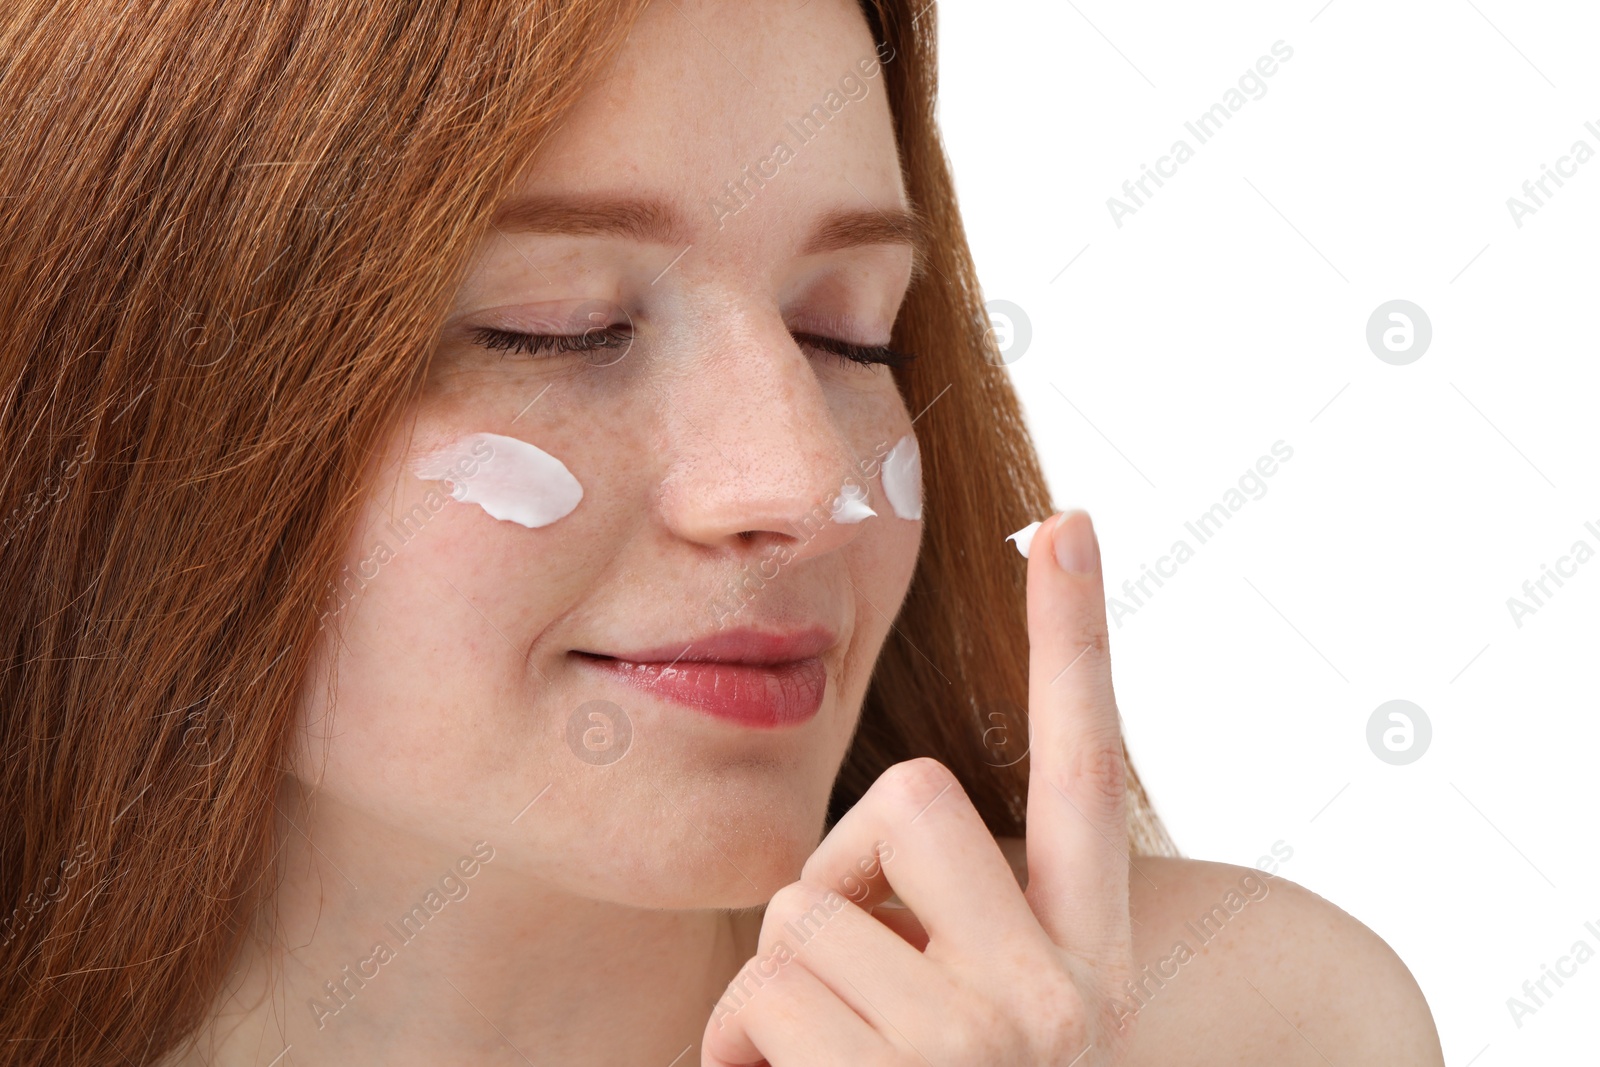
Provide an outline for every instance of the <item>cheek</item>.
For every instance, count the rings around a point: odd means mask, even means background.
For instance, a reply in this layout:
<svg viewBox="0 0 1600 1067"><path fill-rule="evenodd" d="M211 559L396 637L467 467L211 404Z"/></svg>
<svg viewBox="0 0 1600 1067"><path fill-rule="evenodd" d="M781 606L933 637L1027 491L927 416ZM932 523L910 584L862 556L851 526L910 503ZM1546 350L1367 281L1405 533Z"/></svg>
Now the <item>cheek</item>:
<svg viewBox="0 0 1600 1067"><path fill-rule="evenodd" d="M849 548L850 570L857 593L855 660L868 675L877 653L909 589L918 556L923 529L921 501L922 487L918 448L904 406L896 404L889 410L879 410L877 418L856 437L860 479L870 487L871 503L877 514ZM859 683L864 692L866 678Z"/></svg>
<svg viewBox="0 0 1600 1067"><path fill-rule="evenodd" d="M890 620L896 618L909 589L919 550L923 523L897 517L891 508L883 506L883 497L875 483L873 504L879 515L865 521L869 528L846 548L850 584L845 586L842 594L853 602L854 626L849 648L841 665L841 698L850 710L849 719L853 724L885 641L891 632Z"/></svg>
<svg viewBox="0 0 1600 1067"><path fill-rule="evenodd" d="M550 621L579 601L621 551L621 543L636 524L629 516L641 504L637 473L624 457L643 455L645 420L618 412L611 419L595 419L589 399L572 382L551 380L548 390L479 384L429 404L416 418L414 432L399 429L387 443L382 465L368 472L372 488L324 613L345 616L358 635L373 634L386 646L412 644L421 650L470 657L470 668L499 678L508 669L522 669L524 652Z"/></svg>
<svg viewBox="0 0 1600 1067"><path fill-rule="evenodd" d="M872 590L874 603L891 619L909 587L920 545L924 523L899 517L893 506L886 506L881 484L874 478L872 502L878 514L867 521L869 528L850 546L852 578L863 591ZM867 611L876 617L870 606Z"/></svg>
<svg viewBox="0 0 1600 1067"><path fill-rule="evenodd" d="M630 489L594 460L610 451L593 433L585 446L563 433L493 436L494 460L464 472L455 499L445 483L418 478L413 469L470 452L477 430L468 422L459 434L417 435L428 446L403 454L395 447L377 472L338 577L322 604L323 648L306 693L306 723L319 761L324 736L328 742L326 767L301 766L302 778L327 779L328 787L370 808L408 815L407 806L457 792L464 773L478 778L539 746L540 667L528 654L546 628L581 601L617 555L629 524L617 513ZM327 723L326 678L336 671L336 719ZM582 490L572 507L561 502L568 482ZM534 444L561 469L529 458ZM514 518L495 518L495 509L512 511ZM517 519L546 518L537 527ZM481 795L478 802L493 811L493 801ZM518 490L518 478L537 484Z"/></svg>
<svg viewBox="0 0 1600 1067"><path fill-rule="evenodd" d="M392 456L376 484L384 490L370 497L346 556L345 573L355 575L365 626L380 625L412 638L446 641L461 609L477 609L479 628L504 631L503 648L550 610L558 610L570 587L579 585L605 551L599 518L610 487L587 469L586 459L566 434L513 436L498 429L469 428L436 434L427 446Z"/></svg>

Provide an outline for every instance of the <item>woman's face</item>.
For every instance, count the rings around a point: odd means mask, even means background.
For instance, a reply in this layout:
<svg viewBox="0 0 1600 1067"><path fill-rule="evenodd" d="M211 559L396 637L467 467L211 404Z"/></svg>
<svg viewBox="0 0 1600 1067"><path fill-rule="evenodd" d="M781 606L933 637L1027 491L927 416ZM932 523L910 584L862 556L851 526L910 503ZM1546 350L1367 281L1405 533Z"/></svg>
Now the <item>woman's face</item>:
<svg viewBox="0 0 1600 1067"><path fill-rule="evenodd" d="M623 47L518 183L512 202L482 241L411 421L398 427L375 474L305 696L306 745L294 774L319 788L319 844L343 826L342 847L405 849L448 865L480 838L494 846L496 868L532 874L556 891L648 906L747 907L790 880L819 839L831 786L850 740L875 660L909 584L922 531L917 509L885 493L883 459L913 428L887 366L861 364L814 348L807 336L886 346L912 273L913 254L882 63L862 14L851 0L751 4L735 0L651 4ZM488 348L479 329L605 338L615 347L586 351ZM554 492L542 514L498 519L475 496L526 503L540 486ZM468 461L449 484L418 457ZM531 471L521 441L560 461ZM696 663L744 654L769 666ZM845 485L866 487L865 518Z"/></svg>

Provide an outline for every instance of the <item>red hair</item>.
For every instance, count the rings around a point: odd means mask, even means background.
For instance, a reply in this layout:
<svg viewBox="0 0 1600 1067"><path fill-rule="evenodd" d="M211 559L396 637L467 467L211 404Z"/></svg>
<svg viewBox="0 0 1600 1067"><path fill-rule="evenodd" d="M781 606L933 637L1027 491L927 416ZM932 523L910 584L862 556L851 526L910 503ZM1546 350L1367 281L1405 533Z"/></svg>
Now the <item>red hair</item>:
<svg viewBox="0 0 1600 1067"><path fill-rule="evenodd" d="M0 707L0 786L8 816L0 831L0 1064L159 1061L202 1022L273 883L277 786L292 744L301 688L374 453L420 388L440 327L493 209L568 107L620 46L646 0L537 0L524 4L216 3L85 0L63 5L14 4L0 25L0 100L13 119L0 146L0 315L7 340L0 354ZM1022 835L1027 759L997 761L985 744L986 708L1027 706L1024 570L1003 548L1004 535L1053 510L1008 377L994 348L933 115L935 11L900 0L866 0L864 12L880 45L908 192L933 228L927 267L912 286L892 343L922 357L893 372L918 425L927 484L924 542L909 596L884 649L832 801L835 818L892 762L929 754L952 768L995 834ZM1173 851L1132 773L1130 824L1134 851Z"/></svg>

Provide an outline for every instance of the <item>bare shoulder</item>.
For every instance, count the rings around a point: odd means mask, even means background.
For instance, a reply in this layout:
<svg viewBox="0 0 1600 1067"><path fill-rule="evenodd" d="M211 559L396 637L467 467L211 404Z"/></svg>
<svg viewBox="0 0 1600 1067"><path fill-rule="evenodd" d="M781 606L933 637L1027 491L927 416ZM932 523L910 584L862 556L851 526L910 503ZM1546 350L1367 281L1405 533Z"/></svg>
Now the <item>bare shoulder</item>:
<svg viewBox="0 0 1600 1067"><path fill-rule="evenodd" d="M1292 881L1251 868L1193 859L1135 856L1129 874L1135 975L1122 993L1124 1020L1133 1030L1128 1067L1171 1063L1179 1052L1185 1065L1317 1065L1357 1062L1366 1065L1441 1065L1444 1061L1430 1009L1409 968L1376 933L1332 903ZM1025 852L1021 839L1003 838L998 842L1025 885Z"/></svg>

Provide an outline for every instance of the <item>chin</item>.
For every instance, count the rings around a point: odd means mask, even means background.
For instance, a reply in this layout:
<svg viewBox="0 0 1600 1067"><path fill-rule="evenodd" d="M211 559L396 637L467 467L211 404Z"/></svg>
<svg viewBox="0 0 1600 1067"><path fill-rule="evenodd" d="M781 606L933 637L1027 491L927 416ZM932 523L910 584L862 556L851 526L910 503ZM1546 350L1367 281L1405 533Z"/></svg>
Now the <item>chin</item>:
<svg viewBox="0 0 1600 1067"><path fill-rule="evenodd" d="M627 871L613 870L603 863L588 883L570 887L574 892L626 906L656 910L743 910L764 904L780 889L798 878L804 863L816 846L816 840L774 838L753 847L749 842L718 841L674 839L669 852L663 850L664 841L641 842Z"/></svg>
<svg viewBox="0 0 1600 1067"><path fill-rule="evenodd" d="M828 794L825 784L803 799L771 789L740 790L723 781L711 789L685 784L665 791L671 800L647 787L638 802L568 823L577 833L564 842L545 840L536 847L568 892L630 906L653 909L745 909L766 903L777 890L798 879L804 864L821 840Z"/></svg>
<svg viewBox="0 0 1600 1067"><path fill-rule="evenodd" d="M660 861L658 887L675 900L666 907L741 909L765 904L780 888L797 880L805 863L820 842L824 812L819 808L814 818L800 819L792 808L773 819L754 818L747 812L724 823L704 826L704 836L681 840L673 855L655 852Z"/></svg>

